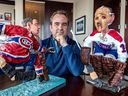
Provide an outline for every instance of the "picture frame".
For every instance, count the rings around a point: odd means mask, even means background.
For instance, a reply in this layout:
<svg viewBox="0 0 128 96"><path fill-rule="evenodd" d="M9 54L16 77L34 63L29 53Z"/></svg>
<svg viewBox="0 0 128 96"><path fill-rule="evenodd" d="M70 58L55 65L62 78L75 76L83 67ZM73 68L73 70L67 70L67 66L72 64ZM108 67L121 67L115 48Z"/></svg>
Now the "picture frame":
<svg viewBox="0 0 128 96"><path fill-rule="evenodd" d="M85 34L85 21L86 23L85 19L86 21L86 16L83 16L75 20L75 35Z"/></svg>
<svg viewBox="0 0 128 96"><path fill-rule="evenodd" d="M0 20L3 20L4 18L3 14L0 14Z"/></svg>
<svg viewBox="0 0 128 96"><path fill-rule="evenodd" d="M10 21L12 20L12 14L8 12L5 12L4 15L4 19Z"/></svg>

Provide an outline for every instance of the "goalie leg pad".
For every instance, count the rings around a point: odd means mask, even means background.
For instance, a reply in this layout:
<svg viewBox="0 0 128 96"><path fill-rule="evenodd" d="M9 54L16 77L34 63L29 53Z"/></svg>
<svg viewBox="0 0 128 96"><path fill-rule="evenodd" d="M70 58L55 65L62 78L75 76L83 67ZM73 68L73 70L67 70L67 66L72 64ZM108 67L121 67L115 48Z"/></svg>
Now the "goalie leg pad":
<svg viewBox="0 0 128 96"><path fill-rule="evenodd" d="M102 57L102 61L104 73L104 75L109 75L110 77L113 73L115 69L114 70L115 61L114 63L115 60L111 58L106 57Z"/></svg>
<svg viewBox="0 0 128 96"><path fill-rule="evenodd" d="M103 65L102 67L102 62L101 62L102 60L102 56L96 55L91 55L91 60L90 61L92 65L93 66L95 71L97 74L99 78L103 78L103 67L102 69Z"/></svg>
<svg viewBox="0 0 128 96"><path fill-rule="evenodd" d="M123 78L124 71L126 67L126 63L122 63L124 62L117 61L117 65L116 65L114 74L112 75L113 76L109 78L108 82L110 86L118 86L119 84Z"/></svg>
<svg viewBox="0 0 128 96"><path fill-rule="evenodd" d="M90 54L91 48L87 47L82 47L81 52L81 60L84 65L88 65L90 62Z"/></svg>

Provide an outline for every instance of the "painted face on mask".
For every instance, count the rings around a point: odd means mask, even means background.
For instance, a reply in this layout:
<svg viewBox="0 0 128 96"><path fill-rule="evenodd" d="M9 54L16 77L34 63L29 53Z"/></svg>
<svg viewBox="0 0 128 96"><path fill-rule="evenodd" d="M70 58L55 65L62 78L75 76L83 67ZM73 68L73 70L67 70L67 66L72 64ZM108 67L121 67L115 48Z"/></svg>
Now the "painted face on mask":
<svg viewBox="0 0 128 96"><path fill-rule="evenodd" d="M96 10L94 19L96 30L97 28L98 32L106 32L104 33L108 32L109 28L109 26L112 22L114 20L112 15L114 14L112 13L111 13L110 9L107 7L101 6L103 7L101 7Z"/></svg>

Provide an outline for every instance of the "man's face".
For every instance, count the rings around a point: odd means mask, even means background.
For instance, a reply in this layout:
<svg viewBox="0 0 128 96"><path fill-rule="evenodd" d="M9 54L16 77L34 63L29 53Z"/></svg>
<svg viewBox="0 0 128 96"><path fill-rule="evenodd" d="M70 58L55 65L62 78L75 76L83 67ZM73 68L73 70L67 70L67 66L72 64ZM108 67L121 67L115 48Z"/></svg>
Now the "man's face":
<svg viewBox="0 0 128 96"><path fill-rule="evenodd" d="M66 16L61 14L57 14L53 17L52 22L51 26L50 24L50 29L54 38L57 38L55 37L59 35L66 36L67 35L68 25L68 20Z"/></svg>
<svg viewBox="0 0 128 96"><path fill-rule="evenodd" d="M31 32L35 35L38 35L39 33L40 27L37 20L35 19L34 18L31 24L30 28L31 26L30 30L31 28Z"/></svg>
<svg viewBox="0 0 128 96"><path fill-rule="evenodd" d="M110 22L109 22L111 18L110 13L111 13L109 9L105 7L100 7L100 8L96 10L94 20L96 29L100 32L107 32L108 31L108 27Z"/></svg>

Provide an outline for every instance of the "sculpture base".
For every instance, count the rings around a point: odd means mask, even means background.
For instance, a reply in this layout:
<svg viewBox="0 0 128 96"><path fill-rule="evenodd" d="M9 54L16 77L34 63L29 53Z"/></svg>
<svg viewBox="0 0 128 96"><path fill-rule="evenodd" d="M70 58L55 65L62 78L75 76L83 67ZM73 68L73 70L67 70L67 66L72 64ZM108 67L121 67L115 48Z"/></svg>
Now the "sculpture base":
<svg viewBox="0 0 128 96"><path fill-rule="evenodd" d="M102 90L107 91L112 93L116 93L120 92L126 88L128 88L128 81L122 80L120 84L118 84L120 85L116 87L112 87L108 86L108 77L106 76L105 75L103 79L99 79L103 82L103 86L102 87L98 87L96 86L94 81L92 80L91 80L90 76L86 76L86 82L91 84L96 87Z"/></svg>
<svg viewBox="0 0 128 96"><path fill-rule="evenodd" d="M19 84L20 85L16 85L2 90L0 90L0 96L40 96L38 95L48 96L54 92L62 88L66 85L66 80L63 78L58 77L51 75L49 75L50 79L49 81L41 83L39 83L38 79L33 80Z"/></svg>

